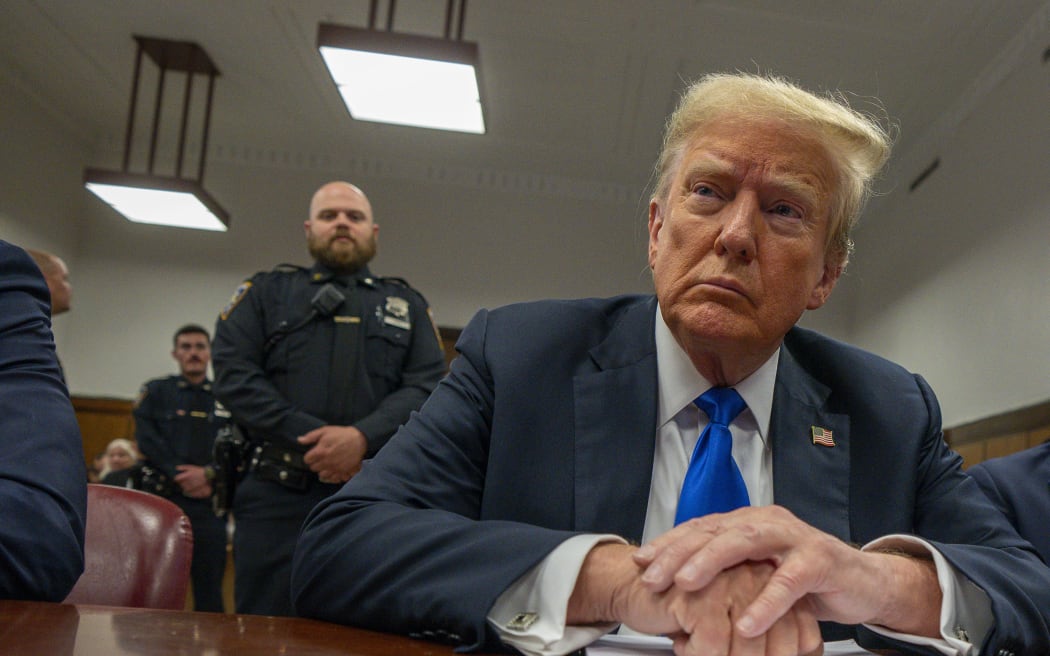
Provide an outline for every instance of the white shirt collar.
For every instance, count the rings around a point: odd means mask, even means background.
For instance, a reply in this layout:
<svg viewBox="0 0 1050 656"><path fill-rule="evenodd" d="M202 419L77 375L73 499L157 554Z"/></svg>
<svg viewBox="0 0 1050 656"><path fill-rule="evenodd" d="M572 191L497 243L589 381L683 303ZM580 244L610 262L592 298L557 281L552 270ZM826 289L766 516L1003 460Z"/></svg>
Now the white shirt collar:
<svg viewBox="0 0 1050 656"><path fill-rule="evenodd" d="M658 372L658 427L671 420L685 407L691 404L695 398L713 386L696 370L688 356L675 339L664 321L659 306L656 307L655 338ZM780 352L779 347L767 361L748 377L733 386L745 401L756 422L762 442L768 444L769 428L775 382Z"/></svg>

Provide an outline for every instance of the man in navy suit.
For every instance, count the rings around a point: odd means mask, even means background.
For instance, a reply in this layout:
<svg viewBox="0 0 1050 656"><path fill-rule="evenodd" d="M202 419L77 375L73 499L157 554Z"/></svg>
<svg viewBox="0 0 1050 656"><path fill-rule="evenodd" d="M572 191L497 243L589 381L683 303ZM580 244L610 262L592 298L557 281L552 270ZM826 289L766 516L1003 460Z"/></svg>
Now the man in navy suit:
<svg viewBox="0 0 1050 656"><path fill-rule="evenodd" d="M568 654L617 626L674 638L677 654L806 654L820 648L821 640L853 638L866 647L922 653L1013 655L1050 652L1050 572L964 473L942 439L939 408L926 382L887 361L794 326L803 312L823 306L849 258L851 229L873 178L888 156L888 139L875 123L838 102L813 95L779 79L718 74L691 86L668 124L649 211L649 258L657 295L532 303L479 312L462 333L450 374L386 448L339 492L316 507L300 535L293 571L293 600L302 615L457 643L466 649L516 648L530 654ZM733 389L747 406L719 432L731 434L732 459L751 505L674 524L678 496L707 416L692 401L710 388Z"/></svg>
<svg viewBox="0 0 1050 656"><path fill-rule="evenodd" d="M994 504L1003 512L1020 534L1034 545L1046 563L1050 564L1050 440L1040 445L1013 454L979 463L967 470Z"/></svg>
<svg viewBox="0 0 1050 656"><path fill-rule="evenodd" d="M48 288L36 265L23 250L0 240L0 599L20 599L60 601L66 597L83 571L86 506L86 471L76 417L58 367L51 330Z"/></svg>

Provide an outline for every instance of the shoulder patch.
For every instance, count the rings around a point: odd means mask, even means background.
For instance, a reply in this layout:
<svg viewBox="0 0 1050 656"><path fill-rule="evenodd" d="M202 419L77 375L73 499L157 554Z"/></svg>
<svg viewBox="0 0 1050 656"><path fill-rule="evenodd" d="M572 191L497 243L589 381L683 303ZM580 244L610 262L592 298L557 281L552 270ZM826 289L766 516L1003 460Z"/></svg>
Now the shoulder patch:
<svg viewBox="0 0 1050 656"><path fill-rule="evenodd" d="M240 302L245 297L252 286L252 281L245 281L237 288L226 305L222 310L220 314L220 319L224 321L228 318L230 314Z"/></svg>

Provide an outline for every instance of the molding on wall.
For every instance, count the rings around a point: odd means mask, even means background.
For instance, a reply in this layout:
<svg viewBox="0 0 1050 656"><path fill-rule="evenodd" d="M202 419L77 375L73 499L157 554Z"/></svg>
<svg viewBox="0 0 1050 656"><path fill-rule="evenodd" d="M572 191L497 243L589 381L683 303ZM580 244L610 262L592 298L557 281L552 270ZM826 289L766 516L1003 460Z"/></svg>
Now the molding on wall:
<svg viewBox="0 0 1050 656"><path fill-rule="evenodd" d="M1050 399L1044 402L977 420L944 430L944 436L947 442L954 447L983 440L992 437L1027 431L1050 426Z"/></svg>

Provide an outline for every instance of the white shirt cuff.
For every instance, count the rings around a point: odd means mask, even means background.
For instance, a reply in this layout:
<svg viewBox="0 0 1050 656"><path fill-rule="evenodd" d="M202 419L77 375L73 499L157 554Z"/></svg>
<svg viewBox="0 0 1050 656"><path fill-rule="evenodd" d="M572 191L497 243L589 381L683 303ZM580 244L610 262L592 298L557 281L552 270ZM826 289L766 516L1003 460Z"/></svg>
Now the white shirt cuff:
<svg viewBox="0 0 1050 656"><path fill-rule="evenodd" d="M959 572L929 543L914 536L896 534L881 537L865 545L861 550L868 551L890 547L914 554L928 553L935 564L939 586L942 593L942 605L940 615L941 639L903 634L875 625L864 624L869 629L881 635L912 644L931 647L948 656L970 656L977 653L979 645L983 643L994 621L990 600L986 593Z"/></svg>
<svg viewBox="0 0 1050 656"><path fill-rule="evenodd" d="M627 543L616 535L580 535L566 540L503 592L488 613L487 619L499 633L502 641L530 656L552 656L571 653L585 646L614 628L616 624L592 626L565 626L568 604L584 561L589 552L599 543L610 542Z"/></svg>

